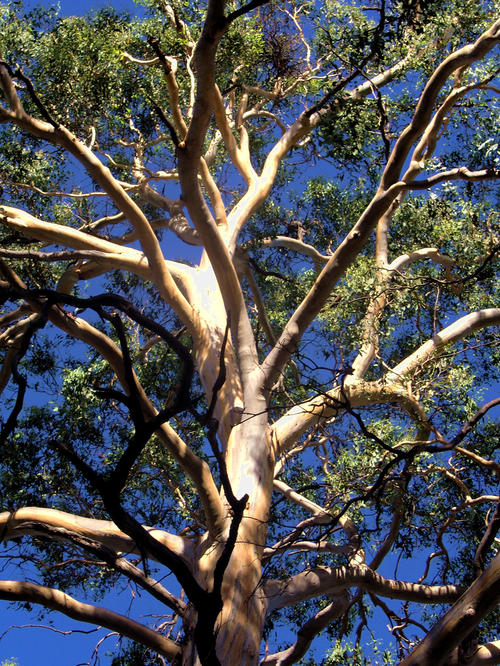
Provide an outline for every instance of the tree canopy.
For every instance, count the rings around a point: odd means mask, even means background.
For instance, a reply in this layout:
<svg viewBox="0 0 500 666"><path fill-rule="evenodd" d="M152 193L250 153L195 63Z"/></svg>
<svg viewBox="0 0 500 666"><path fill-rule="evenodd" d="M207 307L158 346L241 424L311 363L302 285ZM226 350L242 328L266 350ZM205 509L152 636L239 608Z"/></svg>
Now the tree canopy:
<svg viewBox="0 0 500 666"><path fill-rule="evenodd" d="M105 9L83 16L61 17L55 8L28 9L15 0L0 6L0 332L2 415L0 438L0 528L11 580L0 580L0 599L57 612L118 634L113 664L218 664L500 664L498 633L500 584L497 408L499 352L498 97L499 4L476 0L389 0L301 2L144 0L137 17ZM127 583L150 600L151 620L106 607L107 594Z"/></svg>

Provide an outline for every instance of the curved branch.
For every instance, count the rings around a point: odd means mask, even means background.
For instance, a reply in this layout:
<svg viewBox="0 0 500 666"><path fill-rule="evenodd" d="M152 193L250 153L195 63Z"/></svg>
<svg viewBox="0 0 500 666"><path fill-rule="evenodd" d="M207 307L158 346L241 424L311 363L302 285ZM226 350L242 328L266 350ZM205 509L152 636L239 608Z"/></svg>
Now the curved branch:
<svg viewBox="0 0 500 666"><path fill-rule="evenodd" d="M384 380L388 382L401 381L402 377L421 367L427 362L437 353L447 345L451 344L483 328L500 324L500 308L490 308L471 313L459 319L452 324L441 331L422 345L413 353L387 373Z"/></svg>
<svg viewBox="0 0 500 666"><path fill-rule="evenodd" d="M30 507L24 507L12 512L7 511L0 513L0 536L2 540L9 540L28 535L35 536L46 535L45 527L56 528L97 542L120 553L130 553L141 554L138 550L134 541L111 521L93 519L50 508ZM193 545L187 540L181 537L162 530L147 526L143 528L155 539L189 563L193 555Z"/></svg>
<svg viewBox="0 0 500 666"><path fill-rule="evenodd" d="M122 268L130 271L147 280L151 280L152 276L149 263L144 253L138 250L120 245L66 226L40 220L23 210L7 206L0 206L0 220L5 224L26 236L38 240L60 245L78 250L86 250L101 253L92 255L92 258L99 258L113 265L113 268ZM176 281L181 283L187 279L192 269L177 262L168 260L163 261Z"/></svg>
<svg viewBox="0 0 500 666"><path fill-rule="evenodd" d="M369 405L390 403L399 404L416 423L418 427L426 427L427 421L425 414L417 401L399 383L369 382L348 378L343 387L337 386L323 394L293 406L290 410L274 423L273 432L281 454L290 449L297 441L301 435L314 425L323 420L334 417L343 412L346 406L346 399L350 409Z"/></svg>
<svg viewBox="0 0 500 666"><path fill-rule="evenodd" d="M436 69L427 83L420 97L413 117L410 123L397 140L388 162L381 181L381 187L385 190L399 179L399 175L413 143L429 123L437 96L450 76L459 69L470 65L475 61L487 54L500 40L500 19L479 37L474 44L467 45L447 57Z"/></svg>
<svg viewBox="0 0 500 666"><path fill-rule="evenodd" d="M58 611L73 619L92 624L96 624L107 628L142 644L154 650L163 656L173 660L181 654L181 647L171 640L133 620L111 610L78 601L64 592L51 588L22 581L0 581L0 599L12 601L35 603L50 609Z"/></svg>
<svg viewBox="0 0 500 666"><path fill-rule="evenodd" d="M413 119L400 136L389 159L376 194L358 220L331 257L309 292L295 311L284 328L278 342L262 364L265 385L271 386L296 348L303 334L322 308L338 280L352 264L363 248L376 225L395 203L398 195L413 185L398 180L401 169L412 144L428 124L436 97L450 75L460 67L470 64L490 51L500 40L500 20L484 33L476 42L450 55L434 72L420 97ZM269 153L262 174L262 179L267 178L261 188L267 195L282 157L288 150L287 143L291 140L290 129ZM312 128L307 110L293 126L302 137ZM241 206L244 196L236 208Z"/></svg>
<svg viewBox="0 0 500 666"><path fill-rule="evenodd" d="M213 95L215 118L220 131L228 154L232 162L238 170L248 185L250 185L256 181L257 175L250 161L250 155L248 150L243 150L241 146L238 146L232 132L226 113L222 96L217 86L215 84Z"/></svg>
<svg viewBox="0 0 500 666"><path fill-rule="evenodd" d="M278 235L274 238L261 239L256 243L247 244L247 248L250 244L253 247L282 247L311 258L317 268L327 263L330 257L322 254L313 246L298 239Z"/></svg>
<svg viewBox="0 0 500 666"><path fill-rule="evenodd" d="M39 523L35 525L37 535L57 541L68 541L91 553L99 559L137 584L161 602L173 610L181 617L185 615L186 604L171 593L158 582L113 549L92 538L86 537L64 528L51 526ZM25 528L30 529L29 523L25 523Z"/></svg>
<svg viewBox="0 0 500 666"><path fill-rule="evenodd" d="M361 326L362 327L361 344L357 355L352 363L353 375L359 379L363 377L370 366L378 350L379 339L378 324L387 300L387 287L394 274L405 267L423 259L430 259L436 263L446 267L447 275L449 276L450 267L455 264L454 260L442 254L435 248L424 248L400 256L387 265L387 251L386 240L380 241L381 237L386 231L389 220L387 214L377 227L377 266L377 293L368 308Z"/></svg>
<svg viewBox="0 0 500 666"><path fill-rule="evenodd" d="M493 168L476 171L471 171L466 167L460 167L433 175L426 179L420 181L416 180L410 182L405 185L403 189L413 190L428 189L440 183L459 179L471 182L479 182L484 180L500 178L500 169Z"/></svg>
<svg viewBox="0 0 500 666"><path fill-rule="evenodd" d="M15 98L12 99L6 94L11 104L11 112L1 111L0 119L4 122L9 120L31 134L63 148L76 158L93 179L100 185L120 211L125 215L136 231L142 247L149 263L152 277L163 299L168 302L186 326L191 327L195 318L193 310L175 283L164 258L158 239L143 212L127 193L123 187L113 176L108 167L104 166L94 153L66 128L58 123L39 120L26 113L22 107L8 72L4 66L0 65L0 83L4 91L14 91Z"/></svg>
<svg viewBox="0 0 500 666"><path fill-rule="evenodd" d="M409 656L401 662L399 666L425 666L432 663L438 666L444 663L447 657L477 626L487 615L497 607L500 597L500 552L493 560L480 577L476 579L473 583L461 597L437 623Z"/></svg>
<svg viewBox="0 0 500 666"><path fill-rule="evenodd" d="M204 508L209 532L214 536L218 534L224 529L225 521L224 509L216 486L207 463L194 453L167 422L160 425L156 433L160 440L174 457L183 470L189 475L197 489ZM94 348L109 364L123 387L128 386L122 352L109 337L82 319L69 314L59 307L51 307L48 312L48 319L56 326L69 335ZM145 416L149 419L154 419L158 413L134 375L140 406ZM0 268L9 281L16 287L25 290L25 285L13 271L5 265L0 264ZM29 303L35 312L39 312L43 306L37 301L33 300Z"/></svg>
<svg viewBox="0 0 500 666"><path fill-rule="evenodd" d="M467 664L467 666L492 666L500 664L500 640L496 640L479 646L478 647Z"/></svg>
<svg viewBox="0 0 500 666"><path fill-rule="evenodd" d="M260 663L260 666L288 666L297 662L300 658L304 656L315 636L324 629L332 622L343 615L349 607L349 596L345 594L336 598L336 600L310 618L298 631L296 641L288 648L278 653L266 656Z"/></svg>
<svg viewBox="0 0 500 666"><path fill-rule="evenodd" d="M456 264L455 260L448 256L441 254L437 248L421 248L421 249L399 256L384 268L385 271L392 272L401 271L402 268L417 262L423 259L429 259L437 264L450 268Z"/></svg>
<svg viewBox="0 0 500 666"><path fill-rule="evenodd" d="M330 595L337 595L342 590L352 587L358 587L365 591L375 593L380 596L390 598L429 604L437 604L453 602L459 597L461 590L457 585L427 585L394 580L385 578L365 565L352 565L333 568L329 567L316 567L302 572L284 581L269 580L264 583L264 592L269 600L268 612L319 596Z"/></svg>

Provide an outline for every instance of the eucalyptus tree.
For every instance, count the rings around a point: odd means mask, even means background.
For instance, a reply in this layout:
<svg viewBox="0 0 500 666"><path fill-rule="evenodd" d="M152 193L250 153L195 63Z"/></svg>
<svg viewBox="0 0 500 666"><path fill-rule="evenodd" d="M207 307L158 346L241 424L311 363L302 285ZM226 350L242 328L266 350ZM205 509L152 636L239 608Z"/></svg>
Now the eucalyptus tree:
<svg viewBox="0 0 500 666"><path fill-rule="evenodd" d="M137 19L107 9L84 17L59 17L54 9L24 10L18 2L1 6L0 118L2 354L0 385L4 396L1 438L2 533L6 558L18 579L0 581L0 599L37 605L100 626L132 641L120 663L238 664L347 663L500 663L495 631L500 581L500 561L495 549L499 518L497 435L492 421L500 309L495 307L499 160L495 136L496 52L500 37L496 3L468 1L279 3L253 0L247 4L210 0L204 5L149 0ZM147 624L98 604L124 580L149 596L156 623Z"/></svg>

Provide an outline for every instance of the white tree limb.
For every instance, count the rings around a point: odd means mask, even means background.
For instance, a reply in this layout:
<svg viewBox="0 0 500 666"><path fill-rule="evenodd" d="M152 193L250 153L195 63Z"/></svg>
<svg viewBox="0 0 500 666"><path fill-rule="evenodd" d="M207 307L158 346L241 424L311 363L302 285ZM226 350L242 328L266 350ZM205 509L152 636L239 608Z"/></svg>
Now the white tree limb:
<svg viewBox="0 0 500 666"><path fill-rule="evenodd" d="M91 539L120 553L135 553L140 554L134 541L122 531L111 521L93 519L65 512L55 509L36 507L24 507L12 512L7 511L0 513L0 537L6 541L28 535L34 536L47 534L43 530L44 526L63 529L83 537ZM155 539L189 563L193 555L193 546L188 539L158 529L145 526L145 530ZM39 524L40 530L36 529Z"/></svg>
<svg viewBox="0 0 500 666"><path fill-rule="evenodd" d="M0 599L39 604L47 608L58 611L71 618L80 621L105 627L142 644L156 651L171 660L181 654L181 648L175 642L125 616L105 608L77 601L72 597L65 593L55 589L22 581L12 581L2 580L0 584Z"/></svg>
<svg viewBox="0 0 500 666"><path fill-rule="evenodd" d="M385 578L365 565L350 565L339 567L316 567L302 572L283 581L269 580L264 583L264 591L269 603L268 612L321 595L338 595L340 591L352 587L358 587L368 592L373 592L380 596L395 599L420 603L447 603L455 601L459 597L461 590L457 585L427 585L394 580Z"/></svg>
<svg viewBox="0 0 500 666"><path fill-rule="evenodd" d="M500 324L500 308L490 308L468 314L455 321L454 323L444 329L422 345L413 353L387 373L384 379L388 383L399 381L405 376L421 367L437 353L446 346L455 342L477 331L490 326L495 326Z"/></svg>

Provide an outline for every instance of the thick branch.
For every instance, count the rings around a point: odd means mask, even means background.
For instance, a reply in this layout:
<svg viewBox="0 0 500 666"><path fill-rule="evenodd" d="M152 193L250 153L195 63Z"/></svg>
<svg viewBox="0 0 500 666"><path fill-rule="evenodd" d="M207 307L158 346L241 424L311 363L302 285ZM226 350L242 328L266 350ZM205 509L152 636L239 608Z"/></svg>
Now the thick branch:
<svg viewBox="0 0 500 666"><path fill-rule="evenodd" d="M418 426L426 424L425 414L417 402L399 383L369 382L358 380L345 381L344 387L336 386L326 393L316 396L309 400L294 406L275 423L273 427L274 435L279 446L279 452L283 453L291 448L302 434L318 422L335 416L343 412L348 402L350 409L369 405L389 403L400 404Z"/></svg>
<svg viewBox="0 0 500 666"><path fill-rule="evenodd" d="M307 328L322 308L336 283L350 266L361 251L379 220L387 213L399 194L413 185L403 182L397 182L402 166L412 144L428 123L431 116L433 104L440 90L450 75L460 67L473 62L491 50L500 39L500 20L493 27L479 38L474 45L468 46L451 55L435 70L423 92L418 103L413 119L401 135L395 146L381 180L378 191L350 232L336 250L307 295L294 313L285 327L279 340L262 365L266 385L270 387L296 348L301 337ZM274 172L282 156L277 143L269 155L263 170L263 177L267 167ZM286 141L290 139L287 132L281 140L283 155L286 151ZM305 132L306 128L301 126L301 131Z"/></svg>
<svg viewBox="0 0 500 666"><path fill-rule="evenodd" d="M179 173L182 187L183 199L186 203L192 220L202 240L206 253L216 277L226 310L231 320L232 341L237 347L243 373L246 377L255 369L257 355L242 293L239 281L220 228L216 224L202 194L198 178L198 172L203 149L203 145L213 105L213 95L215 83L215 57L218 43L226 27L222 3L212 1L208 8L206 20L195 51L197 82L196 95L192 121L189 127L184 146L178 150ZM245 345L238 343L244 339Z"/></svg>
<svg viewBox="0 0 500 666"><path fill-rule="evenodd" d="M424 364L447 345L451 344L477 331L489 326L494 326L500 324L500 308L490 308L471 313L459 319L426 342L408 357L388 372L385 377L385 381L390 382L399 381L406 375L418 369L422 368Z"/></svg>
<svg viewBox="0 0 500 666"><path fill-rule="evenodd" d="M284 581L269 580L264 585L264 591L269 600L269 607L268 612L312 598L325 595L338 595L342 590L352 587L358 587L365 591L375 593L380 596L390 598L429 604L436 604L453 602L457 599L461 591L457 585L426 585L393 580L385 578L365 565L351 565L333 568L329 567L316 567L302 572Z"/></svg>
<svg viewBox="0 0 500 666"><path fill-rule="evenodd" d="M442 618L435 625L419 645L407 658L400 662L400 666L426 666L430 664L440 665L444 663L446 658L478 625L487 615L497 607L500 597L500 552L490 564L484 572L467 590Z"/></svg>
<svg viewBox="0 0 500 666"><path fill-rule="evenodd" d="M146 280L151 280L152 276L149 263L143 252L114 243L69 227L40 220L23 210L3 205L0 209L0 221L26 236L37 240L72 248L76 250L86 250L99 253L91 256L95 259L99 258L116 268L120 268L131 271ZM189 278L190 268L174 261L163 261L173 277L181 284Z"/></svg>
<svg viewBox="0 0 500 666"><path fill-rule="evenodd" d="M31 507L25 507L12 512L0 512L0 535L3 540L11 540L27 535L37 536L46 534L44 527L57 528L97 542L119 553L131 553L140 554L134 541L122 531L111 521L92 519L49 508ZM158 529L144 526L150 535L170 550L180 556L186 563L190 563L193 554L191 542L181 537Z"/></svg>
<svg viewBox="0 0 500 666"><path fill-rule="evenodd" d="M349 605L349 597L346 594L336 597L333 602L310 618L298 631L296 641L288 648L278 653L272 654L267 656L260 662L260 666L288 666L297 662L300 658L304 656L314 638L331 623L345 613Z"/></svg>
<svg viewBox="0 0 500 666"><path fill-rule="evenodd" d="M454 180L465 180L469 182L479 182L485 180L500 178L500 170L492 168L490 169L484 169L477 171L471 171L465 167L458 168L435 174L424 180L419 181L415 180L408 183L404 188L411 190L429 189L437 184Z"/></svg>
<svg viewBox="0 0 500 666"><path fill-rule="evenodd" d="M207 463L197 456L178 435L168 423L162 423L156 432L158 437L193 481L196 487L205 510L208 529L214 536L223 530L225 522L224 512L219 494ZM110 365L124 389L127 385L122 352L109 337L89 324L84 320L67 313L59 307L52 307L48 312L48 319L61 330L89 345L99 352ZM142 387L135 377L142 410L146 418L151 419L156 417L157 411L146 395ZM3 264L2 270L12 284L25 291L25 286L15 274ZM40 311L42 305L34 299L30 304L35 311Z"/></svg>
<svg viewBox="0 0 500 666"><path fill-rule="evenodd" d="M496 640L479 646L478 647L467 664L467 666L492 666L500 664L500 640Z"/></svg>
<svg viewBox="0 0 500 666"><path fill-rule="evenodd" d="M65 593L55 589L26 582L18 581L0 581L0 598L11 601L35 603L50 609L58 611L73 619L92 624L100 625L140 643L154 650L169 659L173 659L180 655L181 649L175 642L133 620L108 609L80 602Z"/></svg>
<svg viewBox="0 0 500 666"><path fill-rule="evenodd" d="M468 66L488 53L500 41L500 21L496 21L493 26L479 37L474 44L466 46L447 57L436 69L430 78L421 95L411 122L398 139L390 157L381 182L381 188L385 190L398 180L404 163L414 141L429 123L436 99L439 93L449 77L460 68Z"/></svg>
<svg viewBox="0 0 500 666"><path fill-rule="evenodd" d="M142 247L149 263L152 277L165 301L170 304L184 324L190 327L193 322L193 310L175 284L167 266L158 240L146 217L141 210L111 173L108 167L104 166L92 151L80 141L67 129L60 124L43 121L31 117L23 110L21 105L12 100L11 112L1 112L0 117L2 121L10 120L26 131L51 143L63 147L79 161L93 179L98 183L133 226L138 235ZM0 82L5 90L10 90L9 86L12 82L7 70L2 65L1 70L2 78Z"/></svg>
<svg viewBox="0 0 500 666"><path fill-rule="evenodd" d="M82 536L64 528L49 526L45 523L34 525L39 536L58 541L68 541L91 553L111 567L136 583L165 605L174 610L177 615L184 616L186 605L171 593L158 582L117 552L92 538ZM25 526L29 529L29 523Z"/></svg>

